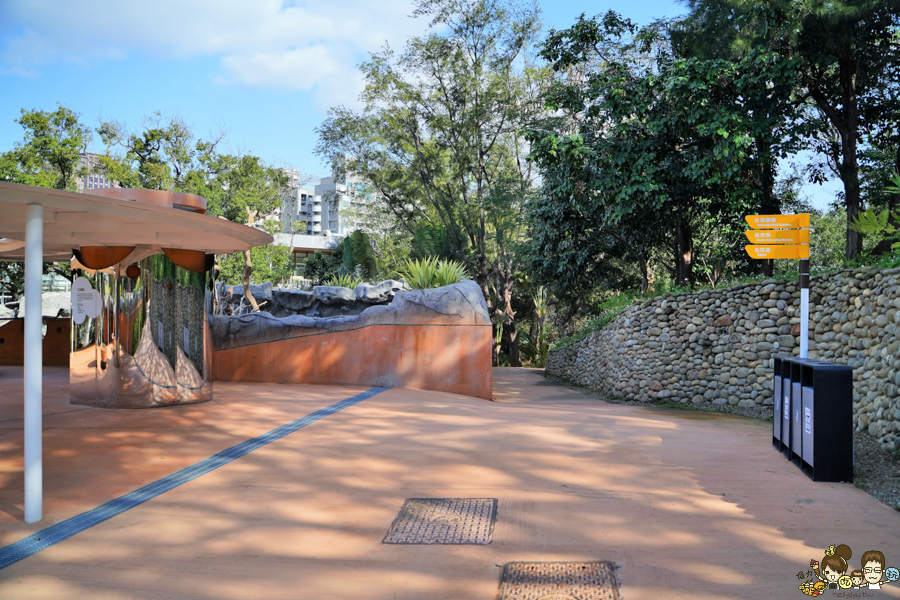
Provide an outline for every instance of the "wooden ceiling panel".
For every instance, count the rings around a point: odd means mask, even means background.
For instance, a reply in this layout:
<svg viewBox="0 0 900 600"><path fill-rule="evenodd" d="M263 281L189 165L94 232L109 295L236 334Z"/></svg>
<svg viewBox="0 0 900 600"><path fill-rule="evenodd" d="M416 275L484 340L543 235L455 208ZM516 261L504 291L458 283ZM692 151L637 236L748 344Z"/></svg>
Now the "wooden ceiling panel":
<svg viewBox="0 0 900 600"><path fill-rule="evenodd" d="M0 182L0 237L23 241L28 204L41 204L44 208L44 239L45 257L54 260L70 253L71 249L83 246L122 246L145 245L149 248L177 248L218 254L241 251L272 242L272 237L261 231L239 224L201 214L107 197ZM0 252L0 260L20 260L25 249Z"/></svg>

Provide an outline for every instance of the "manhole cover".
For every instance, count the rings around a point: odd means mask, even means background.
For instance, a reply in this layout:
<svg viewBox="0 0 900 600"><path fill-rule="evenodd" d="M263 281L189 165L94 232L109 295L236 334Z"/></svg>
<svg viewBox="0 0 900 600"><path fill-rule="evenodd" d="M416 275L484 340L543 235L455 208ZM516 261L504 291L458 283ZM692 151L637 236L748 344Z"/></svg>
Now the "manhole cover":
<svg viewBox="0 0 900 600"><path fill-rule="evenodd" d="M388 544L478 544L485 545L491 543L493 525L496 517L497 499L484 498L466 499L438 498L411 498L406 500L397 517L392 524L383 541Z"/></svg>
<svg viewBox="0 0 900 600"><path fill-rule="evenodd" d="M500 586L497 600L622 600L619 595L615 564L607 561L595 561L591 562L515 562L504 565L501 575Z"/></svg>

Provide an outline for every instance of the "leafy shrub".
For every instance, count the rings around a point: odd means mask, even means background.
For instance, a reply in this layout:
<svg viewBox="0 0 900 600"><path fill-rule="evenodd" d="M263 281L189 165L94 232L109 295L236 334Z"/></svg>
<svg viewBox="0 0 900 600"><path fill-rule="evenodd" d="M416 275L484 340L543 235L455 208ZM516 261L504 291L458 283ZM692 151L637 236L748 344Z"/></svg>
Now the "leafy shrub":
<svg viewBox="0 0 900 600"><path fill-rule="evenodd" d="M417 228L411 243L411 249L413 257L429 257L442 255L446 251L447 243L447 239L446 230L442 227L438 227L428 224L424 224Z"/></svg>
<svg viewBox="0 0 900 600"><path fill-rule="evenodd" d="M440 260L437 265L437 269L435 275L435 287L440 287L453 284L462 280L465 276L465 268L461 263L454 261Z"/></svg>
<svg viewBox="0 0 900 600"><path fill-rule="evenodd" d="M436 257L419 259L406 259L397 271L397 275L404 280L411 289L425 289L444 286L458 282L465 277L464 267L456 261L441 260Z"/></svg>
<svg viewBox="0 0 900 600"><path fill-rule="evenodd" d="M600 313L588 320L579 329L575 334L562 338L556 342L553 347L558 348L564 347L582 339L587 336L604 328L618 316L639 297L632 293L626 292L615 296L611 296L604 301L600 308Z"/></svg>
<svg viewBox="0 0 900 600"><path fill-rule="evenodd" d="M362 279L354 274L346 273L337 273L330 278L326 285L353 289L357 286L362 283Z"/></svg>
<svg viewBox="0 0 900 600"><path fill-rule="evenodd" d="M424 289L433 287L437 271L437 265L438 261L437 257L419 259L407 259L397 271L397 275L404 280L413 289Z"/></svg>

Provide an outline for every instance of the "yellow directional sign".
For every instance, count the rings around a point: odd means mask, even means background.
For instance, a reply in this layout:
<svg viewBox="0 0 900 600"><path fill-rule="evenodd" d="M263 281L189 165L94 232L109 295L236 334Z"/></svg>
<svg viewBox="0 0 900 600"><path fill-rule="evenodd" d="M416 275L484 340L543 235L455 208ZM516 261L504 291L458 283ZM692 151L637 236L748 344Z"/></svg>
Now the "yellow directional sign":
<svg viewBox="0 0 900 600"><path fill-rule="evenodd" d="M747 245L745 248L750 257L756 259L809 259L809 245L774 245L770 246L756 245Z"/></svg>
<svg viewBox="0 0 900 600"><path fill-rule="evenodd" d="M781 215L749 215L745 217L748 224L755 229L799 228L807 228L810 226L809 213L801 213L803 214Z"/></svg>
<svg viewBox="0 0 900 600"><path fill-rule="evenodd" d="M793 230L747 230L745 233L750 242L756 244L808 244L810 239L810 234L808 229L795 229Z"/></svg>

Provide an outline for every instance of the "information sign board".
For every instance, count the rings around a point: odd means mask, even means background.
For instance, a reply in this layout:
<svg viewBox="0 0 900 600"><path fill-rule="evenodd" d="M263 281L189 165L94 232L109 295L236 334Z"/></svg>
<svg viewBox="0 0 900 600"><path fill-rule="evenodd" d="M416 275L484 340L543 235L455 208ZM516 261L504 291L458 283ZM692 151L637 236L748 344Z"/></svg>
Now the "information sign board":
<svg viewBox="0 0 900 600"><path fill-rule="evenodd" d="M756 244L808 244L810 239L810 234L808 229L794 229L792 230L747 230L745 233L750 242Z"/></svg>
<svg viewBox="0 0 900 600"><path fill-rule="evenodd" d="M754 229L810 228L809 213L802 213L800 214L778 215L749 215L745 217L746 222Z"/></svg>
<svg viewBox="0 0 900 600"><path fill-rule="evenodd" d="M809 245L774 245L770 246L752 245L747 245L745 248L750 257L756 259L809 259Z"/></svg>

